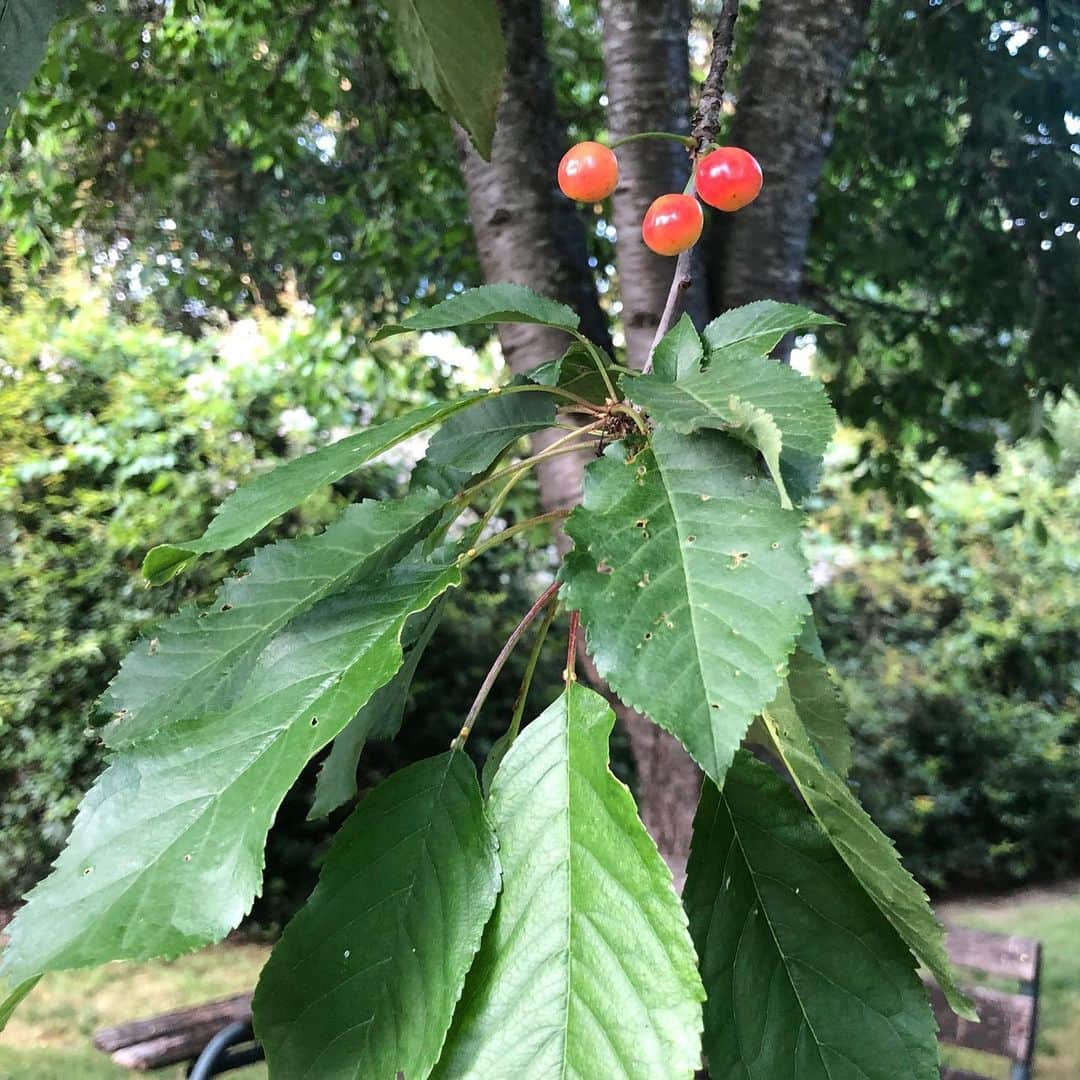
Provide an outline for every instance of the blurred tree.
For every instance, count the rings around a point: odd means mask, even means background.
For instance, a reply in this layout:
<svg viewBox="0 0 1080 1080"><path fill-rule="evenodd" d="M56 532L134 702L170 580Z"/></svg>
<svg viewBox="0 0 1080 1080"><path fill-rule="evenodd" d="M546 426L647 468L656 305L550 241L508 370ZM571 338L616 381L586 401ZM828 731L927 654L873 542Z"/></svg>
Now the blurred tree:
<svg viewBox="0 0 1080 1080"><path fill-rule="evenodd" d="M257 315L192 339L160 328L150 304L138 320L110 313L101 291L88 286L85 274L63 268L51 280L56 296L16 283L20 306L0 326L0 668L0 908L14 903L58 854L81 796L101 767L103 748L88 725L91 710L136 636L185 603L208 600L230 560L208 560L160 589L146 590L137 569L147 544L203 529L215 504L244 477L341 435L360 422L386 420L418 404L453 394L461 384L445 361L386 342L368 351L333 321L298 305L284 316ZM408 759L440 751L456 731L486 668L527 605L550 580L549 558L525 535L488 553L472 570L475 589L452 598L412 693L411 721L396 742L373 744L364 754L363 778L372 783ZM278 923L311 890L320 850L331 833L325 821L307 823L317 762L290 795L269 844L267 890L254 915L263 924ZM334 516L341 501L398 494L417 447L405 445L398 457L347 478L264 530L238 554L280 537L318 530ZM483 753L492 741L482 722L509 712L526 657L518 654L489 701L472 750ZM537 704L551 699L564 661L553 638L534 688ZM530 514L536 492L523 488L501 512L510 521Z"/></svg>
<svg viewBox="0 0 1080 1080"><path fill-rule="evenodd" d="M755 150L770 177L761 199L737 217L714 214L707 254L712 309L763 294L792 299L802 291L845 321L819 339L841 415L859 426L879 425L892 448L867 440L868 480L898 485L896 448L946 446L982 464L998 433L1020 434L1038 424L1040 398L1068 381L1080 336L1069 305L1080 289L1079 202L1080 11L1055 0L878 0L866 8L805 0L797 17L763 0L746 4L729 82L727 136ZM479 282L481 271L470 239L465 192L451 132L401 62L383 8L373 0L214 2L118 0L58 28L44 67L0 148L0 220L8 255L45 269L73 234L90 264L121 268L113 303L129 304L151 291L168 321L195 333L212 310L238 316L254 301L274 310L291 293L376 324L395 306ZM569 290L587 310L582 283L599 278L609 315L618 299L632 353L646 347L666 264L637 244L635 224L646 201L686 178L682 155L668 143L627 145L612 220L590 210L583 244L550 180L568 138L653 125L684 130L688 122L687 81L718 3L651 5L638 0L506 1L507 24L519 48L515 99L545 99L543 139L503 139L508 184L484 187L484 198L506 200L517 169L516 199L533 189L557 207L565 250L559 266L579 282ZM513 219L473 206L473 224L511 236L534 211L520 204ZM617 224L624 238L618 256L627 286L615 289L611 238ZM707 318L704 296L691 309Z"/></svg>
<svg viewBox="0 0 1080 1080"><path fill-rule="evenodd" d="M1053 454L1036 438L996 447L994 475L968 476L944 455L908 465L928 491L926 504L901 512L879 491L854 491L850 472L841 467L830 473L808 547L828 585L815 602L822 639L844 685L856 739L854 777L865 805L897 843L913 873L937 889L1003 888L1036 878L1062 878L1080 869L1074 838L1080 823L1080 573L1080 401L1072 394L1047 411L1060 453ZM858 437L847 430L839 450L858 455Z"/></svg>
<svg viewBox="0 0 1080 1080"><path fill-rule="evenodd" d="M846 421L885 436L885 443L870 437L863 444L863 482L896 488L905 481L901 461L909 449L926 458L941 446L982 467L991 464L995 440L1041 429L1042 400L1076 378L1080 327L1073 314L1080 284L1080 7L1073 3L975 0L896 3L877 0L865 47L856 58L846 103L839 113L810 247L808 292L847 324L820 339L832 378L829 391Z"/></svg>
<svg viewBox="0 0 1080 1080"><path fill-rule="evenodd" d="M328 303L338 315L360 314L369 325L386 319L386 310L429 293L441 295L476 274L450 132L424 92L403 75L386 15L378 5L360 0L256 2L118 0L57 28L47 60L4 143L0 213L17 255L44 269L74 228L89 264L116 270L113 303L123 307L152 292L167 323L195 332L212 309L236 316L255 303L277 312L282 293Z"/></svg>

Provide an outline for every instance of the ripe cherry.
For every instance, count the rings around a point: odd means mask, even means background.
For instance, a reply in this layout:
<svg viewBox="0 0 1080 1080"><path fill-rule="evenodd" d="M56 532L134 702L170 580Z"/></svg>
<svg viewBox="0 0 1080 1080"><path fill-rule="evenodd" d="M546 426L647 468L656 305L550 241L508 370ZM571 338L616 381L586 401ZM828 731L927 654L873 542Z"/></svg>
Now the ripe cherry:
<svg viewBox="0 0 1080 1080"><path fill-rule="evenodd" d="M712 207L729 212L738 210L753 201L759 194L763 181L762 170L756 159L749 152L737 147L729 146L716 149L704 156L698 164L696 174L696 188L701 199Z"/></svg>
<svg viewBox="0 0 1080 1080"><path fill-rule="evenodd" d="M563 157L558 168L558 183L564 194L572 199L583 202L598 202L610 195L615 189L618 179L618 164L614 153L607 147L597 142L587 141L572 146Z"/></svg>
<svg viewBox="0 0 1080 1080"><path fill-rule="evenodd" d="M692 247L700 238L704 223L703 212L699 202L692 196L685 194L666 194L657 198L648 209L642 224L642 236L645 243L651 250L661 255L676 255Z"/></svg>

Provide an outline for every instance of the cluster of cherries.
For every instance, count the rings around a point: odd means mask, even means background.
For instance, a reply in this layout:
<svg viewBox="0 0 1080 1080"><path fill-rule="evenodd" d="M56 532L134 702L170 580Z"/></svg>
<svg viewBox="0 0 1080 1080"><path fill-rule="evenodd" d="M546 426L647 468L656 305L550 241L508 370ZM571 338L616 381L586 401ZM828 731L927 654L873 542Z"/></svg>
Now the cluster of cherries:
<svg viewBox="0 0 1080 1080"><path fill-rule="evenodd" d="M728 146L713 149L697 162L694 180L697 195L707 204L722 211L733 212L752 202L760 192L763 181L761 166L750 153L738 147ZM697 198L687 193L668 193L655 199L642 220L642 235L645 245L658 254L668 256L676 255L692 247L700 238L704 224L703 211ZM580 202L599 202L613 193L618 181L618 162L612 149L597 142L585 141L572 146L561 160L558 170L558 184L565 195Z"/></svg>

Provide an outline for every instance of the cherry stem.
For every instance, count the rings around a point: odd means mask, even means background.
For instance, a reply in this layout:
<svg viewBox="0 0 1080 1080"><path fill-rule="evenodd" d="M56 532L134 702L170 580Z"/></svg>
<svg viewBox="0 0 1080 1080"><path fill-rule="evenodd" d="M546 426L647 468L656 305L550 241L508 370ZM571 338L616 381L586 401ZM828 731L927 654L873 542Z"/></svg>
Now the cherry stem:
<svg viewBox="0 0 1080 1080"><path fill-rule="evenodd" d="M613 150L626 144L647 139L658 139L678 142L688 149L693 149L695 145L693 137L665 131L645 131L621 137L610 144L609 148Z"/></svg>
<svg viewBox="0 0 1080 1080"><path fill-rule="evenodd" d="M518 736L529 692L543 647L549 631L558 609L558 604L550 604L539 628L528 659L524 675L515 698L510 724L507 731L507 749L511 746Z"/></svg>
<svg viewBox="0 0 1080 1080"><path fill-rule="evenodd" d="M577 610L571 613L569 629L566 667L564 671L564 681L568 689L576 679L576 661L580 624L580 614Z"/></svg>
<svg viewBox="0 0 1080 1080"><path fill-rule="evenodd" d="M523 617L509 637L492 664L470 708L460 731L451 744L451 750L461 750L470 734L478 715L491 691L498 676L507 662L513 650L531 624L558 592L561 583L555 581L541 595Z"/></svg>
<svg viewBox="0 0 1080 1080"><path fill-rule="evenodd" d="M482 543L469 549L465 554L464 558L470 562L488 550L518 534L529 529L553 522L564 520L570 513L570 509L562 509L547 512L518 522L495 534Z"/></svg>
<svg viewBox="0 0 1080 1080"><path fill-rule="evenodd" d="M607 371L606 367L597 347L589 338L577 331L572 331L573 335L578 339L588 352L600 376L604 383L610 400L617 401L618 395Z"/></svg>

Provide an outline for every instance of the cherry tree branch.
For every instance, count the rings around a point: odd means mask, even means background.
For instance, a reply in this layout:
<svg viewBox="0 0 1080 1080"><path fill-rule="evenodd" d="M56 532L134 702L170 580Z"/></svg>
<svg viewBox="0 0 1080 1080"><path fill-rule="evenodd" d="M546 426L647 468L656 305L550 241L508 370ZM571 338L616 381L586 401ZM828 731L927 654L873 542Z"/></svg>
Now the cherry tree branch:
<svg viewBox="0 0 1080 1080"><path fill-rule="evenodd" d="M691 134L695 142L695 153L700 156L715 139L723 103L724 83L727 69L733 50L735 26L740 6L740 0L726 0L713 31L710 69L702 88L696 112L692 122Z"/></svg>
<svg viewBox="0 0 1080 1080"><path fill-rule="evenodd" d="M714 28L709 72L704 83L692 124L694 147L692 151L692 166L715 139L722 109L724 80L733 49L735 27L741 0L726 0ZM653 370L653 357L658 344L676 322L682 310L684 296L692 281L692 248L678 255L672 281L662 315L655 334L643 372L647 374ZM694 194L693 179L686 190L688 194Z"/></svg>

